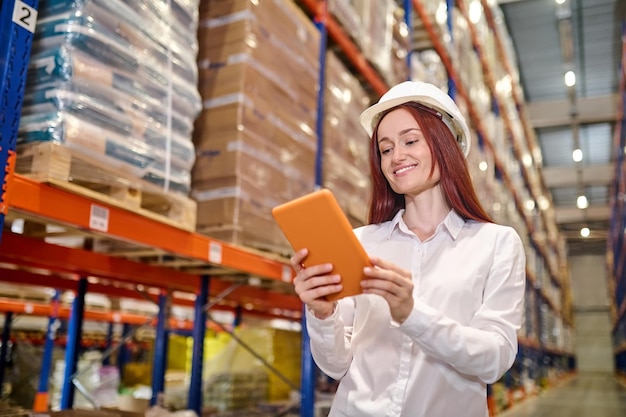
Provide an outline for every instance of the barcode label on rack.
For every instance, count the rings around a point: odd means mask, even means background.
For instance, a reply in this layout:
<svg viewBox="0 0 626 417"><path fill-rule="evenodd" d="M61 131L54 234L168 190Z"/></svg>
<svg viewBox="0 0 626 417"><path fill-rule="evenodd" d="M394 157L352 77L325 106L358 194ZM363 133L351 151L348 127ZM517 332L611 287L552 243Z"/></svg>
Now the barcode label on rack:
<svg viewBox="0 0 626 417"><path fill-rule="evenodd" d="M218 243L214 242L210 242L209 245L209 262L219 264L223 263L222 262L222 245Z"/></svg>
<svg viewBox="0 0 626 417"><path fill-rule="evenodd" d="M109 222L109 210L108 208L92 204L90 213L89 226L91 229L104 232L108 232Z"/></svg>
<svg viewBox="0 0 626 417"><path fill-rule="evenodd" d="M14 23L18 25L32 33L34 33L37 20L38 10L30 6L22 1L16 0L14 4L13 14L12 19Z"/></svg>

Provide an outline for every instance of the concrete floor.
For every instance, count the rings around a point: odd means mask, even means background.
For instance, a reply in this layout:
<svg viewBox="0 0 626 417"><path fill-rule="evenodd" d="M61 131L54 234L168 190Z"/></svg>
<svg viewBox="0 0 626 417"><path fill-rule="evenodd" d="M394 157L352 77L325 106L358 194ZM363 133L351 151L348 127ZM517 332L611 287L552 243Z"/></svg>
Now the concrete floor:
<svg viewBox="0 0 626 417"><path fill-rule="evenodd" d="M570 378L561 385L556 386L537 396L523 401L512 408L502 413L497 417L626 417L626 388L616 380L612 374L594 373L579 373L575 376Z"/></svg>

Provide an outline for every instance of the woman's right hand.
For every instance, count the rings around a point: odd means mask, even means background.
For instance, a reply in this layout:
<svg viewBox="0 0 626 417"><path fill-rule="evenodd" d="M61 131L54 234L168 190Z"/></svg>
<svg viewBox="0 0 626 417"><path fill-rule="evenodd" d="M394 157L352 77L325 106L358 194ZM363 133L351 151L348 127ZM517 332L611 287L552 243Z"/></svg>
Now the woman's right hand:
<svg viewBox="0 0 626 417"><path fill-rule="evenodd" d="M326 296L340 291L343 287L340 283L340 276L336 274L331 274L332 270L332 264L322 264L306 267L303 266L303 262L309 251L305 248L295 253L290 260L292 266L297 274L293 281L295 290L301 300L314 315L320 319L324 319L333 314L336 302L326 300Z"/></svg>

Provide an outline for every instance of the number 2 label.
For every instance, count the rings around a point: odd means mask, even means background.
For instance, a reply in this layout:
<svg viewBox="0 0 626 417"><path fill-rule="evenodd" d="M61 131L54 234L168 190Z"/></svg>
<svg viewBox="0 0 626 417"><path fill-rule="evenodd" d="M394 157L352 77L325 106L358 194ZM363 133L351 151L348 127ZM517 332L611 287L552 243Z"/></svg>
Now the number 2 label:
<svg viewBox="0 0 626 417"><path fill-rule="evenodd" d="M37 13L38 13L36 9L19 0L16 0L14 6L13 15L12 19L14 23L22 27L32 33L34 33L37 19Z"/></svg>

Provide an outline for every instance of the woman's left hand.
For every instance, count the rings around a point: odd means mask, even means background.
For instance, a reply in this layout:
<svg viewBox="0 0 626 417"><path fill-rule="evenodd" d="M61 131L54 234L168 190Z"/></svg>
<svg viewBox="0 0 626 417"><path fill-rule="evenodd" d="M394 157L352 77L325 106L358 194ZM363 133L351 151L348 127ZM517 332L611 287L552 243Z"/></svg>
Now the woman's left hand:
<svg viewBox="0 0 626 417"><path fill-rule="evenodd" d="M365 267L364 272L367 278L361 281L363 292L367 294L376 294L382 296L387 302L389 306L391 315L394 321L401 323L408 317L414 306L413 293L414 286L410 272L379 258L369 257L375 267Z"/></svg>

